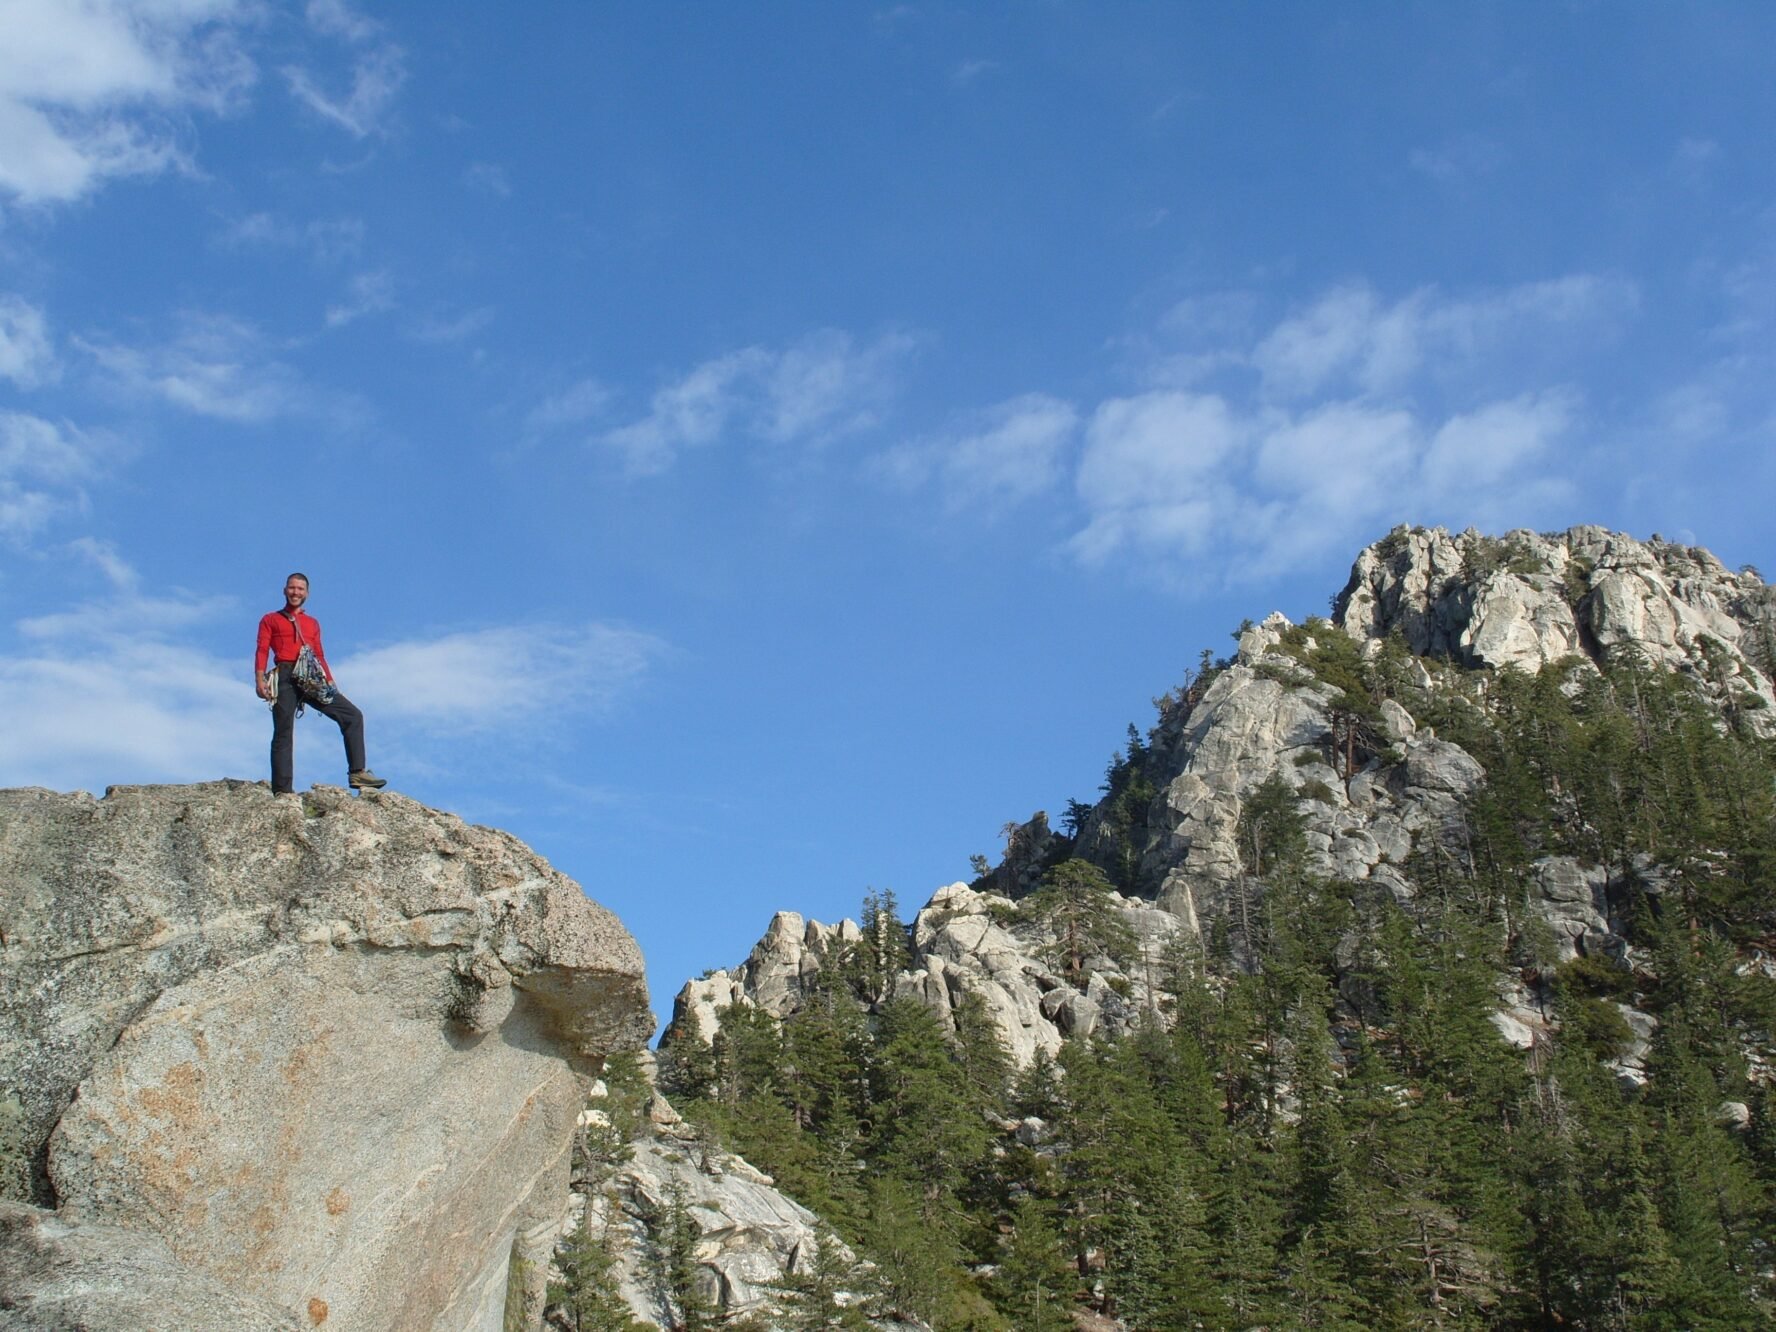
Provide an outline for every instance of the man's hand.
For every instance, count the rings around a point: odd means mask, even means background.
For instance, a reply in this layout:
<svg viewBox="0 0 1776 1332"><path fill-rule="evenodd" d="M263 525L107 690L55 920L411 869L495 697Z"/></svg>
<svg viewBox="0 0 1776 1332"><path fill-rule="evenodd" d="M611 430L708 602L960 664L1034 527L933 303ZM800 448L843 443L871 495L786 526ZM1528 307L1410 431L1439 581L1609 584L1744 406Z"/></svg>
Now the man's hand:
<svg viewBox="0 0 1776 1332"><path fill-rule="evenodd" d="M255 671L255 687L257 695L261 700L270 701L270 696L268 693L265 678Z"/></svg>

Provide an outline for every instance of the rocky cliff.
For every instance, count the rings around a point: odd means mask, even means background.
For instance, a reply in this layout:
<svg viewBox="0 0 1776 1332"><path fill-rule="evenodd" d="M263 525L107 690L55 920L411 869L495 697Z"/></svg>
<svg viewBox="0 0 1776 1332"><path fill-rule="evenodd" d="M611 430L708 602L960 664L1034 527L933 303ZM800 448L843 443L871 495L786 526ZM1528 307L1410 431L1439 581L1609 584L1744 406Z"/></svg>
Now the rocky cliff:
<svg viewBox="0 0 1776 1332"><path fill-rule="evenodd" d="M588 1079L609 1052L640 1046L651 1030L639 950L615 918L516 840L390 794L357 799L333 787L279 799L260 784L113 788L103 800L31 790L0 791L0 1102L12 1115L9 1193L28 1196L0 1210L0 1305L35 1328L284 1327L497 1329L539 1323L547 1259L567 1200L570 1150Z"/></svg>

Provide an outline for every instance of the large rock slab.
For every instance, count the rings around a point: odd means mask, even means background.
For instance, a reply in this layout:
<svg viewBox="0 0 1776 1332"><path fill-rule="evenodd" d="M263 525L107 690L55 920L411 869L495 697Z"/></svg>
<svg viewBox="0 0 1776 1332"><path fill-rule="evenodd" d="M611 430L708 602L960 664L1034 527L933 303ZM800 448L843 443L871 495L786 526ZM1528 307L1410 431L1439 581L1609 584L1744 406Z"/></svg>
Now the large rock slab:
<svg viewBox="0 0 1776 1332"><path fill-rule="evenodd" d="M0 1325L42 1332L298 1332L314 1323L181 1265L162 1241L139 1231L108 1225L84 1225L28 1205L0 1201Z"/></svg>
<svg viewBox="0 0 1776 1332"><path fill-rule="evenodd" d="M39 1202L54 1202L66 1224L126 1227L161 1241L177 1263L315 1324L344 1328L500 1328L515 1273L514 1306L540 1317L547 1252L566 1197L569 1154L586 1074L611 1050L639 1045L651 1031L640 952L617 920L515 839L391 794L360 799L324 786L303 797L273 797L262 784L114 788L104 800L38 791L0 791L0 1093L18 1096L37 1155Z"/></svg>

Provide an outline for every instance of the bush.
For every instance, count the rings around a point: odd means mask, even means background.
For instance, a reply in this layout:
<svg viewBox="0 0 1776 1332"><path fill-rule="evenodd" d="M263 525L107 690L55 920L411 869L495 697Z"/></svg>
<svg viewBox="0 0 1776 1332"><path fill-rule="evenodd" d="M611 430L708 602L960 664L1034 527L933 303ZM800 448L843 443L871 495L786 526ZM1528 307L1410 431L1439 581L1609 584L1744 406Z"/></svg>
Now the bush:
<svg viewBox="0 0 1776 1332"><path fill-rule="evenodd" d="M1556 989L1562 995L1627 999L1633 992L1633 973L1608 960L1594 957L1580 956L1572 959L1559 968L1556 978Z"/></svg>
<svg viewBox="0 0 1776 1332"><path fill-rule="evenodd" d="M1601 1060L1613 1058L1625 1051L1634 1039L1633 1030L1619 1009L1610 1001L1586 997L1563 1006L1566 1031Z"/></svg>

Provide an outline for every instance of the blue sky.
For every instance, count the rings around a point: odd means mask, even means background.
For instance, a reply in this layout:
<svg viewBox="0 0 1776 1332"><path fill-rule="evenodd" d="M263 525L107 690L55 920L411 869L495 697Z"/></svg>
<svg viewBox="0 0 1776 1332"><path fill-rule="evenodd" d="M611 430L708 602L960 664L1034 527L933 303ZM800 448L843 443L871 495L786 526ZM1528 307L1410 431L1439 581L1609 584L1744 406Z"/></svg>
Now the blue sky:
<svg viewBox="0 0 1776 1332"><path fill-rule="evenodd" d="M876 887L915 905L997 847L1002 823L1092 796L1124 728L1248 615L1321 613L1359 547L1400 521L1546 530L1584 521L1709 544L1727 563L1769 567L1776 398L1776 9L1766 6L1175 4L349 4L341 0L0 0L0 784L99 789L114 783L264 776L269 719L247 684L253 629L291 569L305 569L341 685L368 713L371 761L403 793L518 834L622 916L644 946L661 1017L684 977L741 959L776 908L834 920ZM298 785L343 779L334 729L313 717L298 728Z"/></svg>

